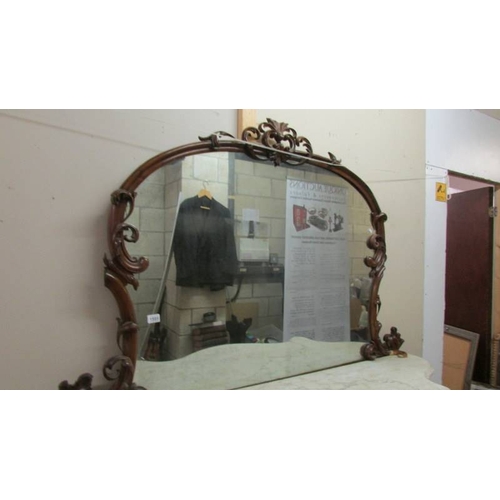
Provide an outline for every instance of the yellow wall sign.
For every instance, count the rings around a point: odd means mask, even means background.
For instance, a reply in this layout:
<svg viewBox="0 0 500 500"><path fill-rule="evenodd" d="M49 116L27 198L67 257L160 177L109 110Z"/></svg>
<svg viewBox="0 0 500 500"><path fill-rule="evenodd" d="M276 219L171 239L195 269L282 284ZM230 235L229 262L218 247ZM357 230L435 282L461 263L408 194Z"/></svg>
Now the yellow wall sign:
<svg viewBox="0 0 500 500"><path fill-rule="evenodd" d="M446 202L447 200L447 184L443 183L436 182L436 201L441 201Z"/></svg>

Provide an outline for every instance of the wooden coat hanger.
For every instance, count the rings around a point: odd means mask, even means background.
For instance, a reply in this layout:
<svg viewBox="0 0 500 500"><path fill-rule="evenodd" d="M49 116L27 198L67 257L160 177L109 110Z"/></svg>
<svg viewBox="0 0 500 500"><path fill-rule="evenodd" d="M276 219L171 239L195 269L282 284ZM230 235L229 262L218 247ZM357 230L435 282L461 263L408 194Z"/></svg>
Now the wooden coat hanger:
<svg viewBox="0 0 500 500"><path fill-rule="evenodd" d="M203 181L203 185L202 189L198 192L197 197L201 199L201 198L205 197L212 201L213 197L209 190L207 189L208 185L208 181ZM206 210L210 210L210 207L203 206L199 207Z"/></svg>

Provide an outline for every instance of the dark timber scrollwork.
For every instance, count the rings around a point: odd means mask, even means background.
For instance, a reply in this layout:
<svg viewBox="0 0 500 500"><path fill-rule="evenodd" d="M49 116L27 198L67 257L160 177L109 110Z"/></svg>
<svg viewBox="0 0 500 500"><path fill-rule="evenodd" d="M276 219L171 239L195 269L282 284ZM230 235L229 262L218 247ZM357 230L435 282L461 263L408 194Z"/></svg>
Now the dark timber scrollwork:
<svg viewBox="0 0 500 500"><path fill-rule="evenodd" d="M85 373L80 375L74 384L70 384L66 380L60 383L58 387L61 390L92 390L92 382L93 376L89 373Z"/></svg>
<svg viewBox="0 0 500 500"><path fill-rule="evenodd" d="M109 381L115 382L111 389L131 390L144 389L143 387L137 385L133 382L134 366L131 359L125 356L114 356L106 362L103 368L103 376Z"/></svg>
<svg viewBox="0 0 500 500"><path fill-rule="evenodd" d="M107 361L103 369L104 377L112 383L112 389L130 389L137 388L133 382L134 371L138 353L138 330L135 309L128 290L131 285L136 290L139 285L136 275L147 270L150 261L144 257L132 257L126 246L139 241L139 230L127 221L134 210L136 190L140 184L158 169L186 157L216 151L243 154L251 158L279 166L283 164L294 166L307 164L324 169L342 178L361 194L370 208L373 231L367 241L367 247L374 253L364 259L372 282L368 312L371 341L361 347L361 353L364 358L371 360L381 356L404 355L400 348L403 342L396 328L391 328L391 333L380 339L381 325L377 318L380 308L379 286L384 273L387 256L384 225L387 218L380 208L371 190L361 178L341 164L341 160L331 153L326 157L314 154L310 141L288 125L268 118L266 122L244 129L240 140L221 130L205 137L199 137L199 142L183 145L158 154L138 167L111 196L111 204L108 221L108 244L109 254L104 256L104 283L114 296L119 310L117 341L121 354ZM84 374L72 385L65 381L61 383L62 389L91 388L91 376Z"/></svg>
<svg viewBox="0 0 500 500"><path fill-rule="evenodd" d="M136 243L139 239L139 230L133 225L125 222L133 212L136 193L127 191L122 188L112 193L111 198L111 204L112 204L108 228L108 245L111 255L111 259L105 258L106 266L120 277L124 282L132 284L136 290L138 286L137 280L134 275L135 274L145 271L149 265L148 259L144 257L132 257L127 250L126 243Z"/></svg>
<svg viewBox="0 0 500 500"><path fill-rule="evenodd" d="M221 142L224 138L235 139L234 136L226 132L222 131L218 131L210 135L211 136L203 137L199 136L199 140L202 141L210 141L212 148L215 149L219 148L221 146Z"/></svg>
<svg viewBox="0 0 500 500"><path fill-rule="evenodd" d="M379 336L382 325L376 318L381 306L380 298L378 294L379 286L385 270L385 263L387 259L384 229L384 223L387 219L386 214L371 212L371 219L374 231L369 237L367 241L367 247L375 252L373 255L364 259L365 264L371 269L369 275L372 281L371 294L369 305L369 313L372 342L362 348L361 353L367 359L374 359L379 356L383 356L388 354Z"/></svg>
<svg viewBox="0 0 500 500"><path fill-rule="evenodd" d="M113 294L119 307L120 315L118 319L117 344L124 356L111 358L105 365L104 374L107 379L115 381L112 388L117 389L127 389L132 388L132 382L138 347L138 327L135 313L135 309L126 286L131 285L134 289L138 289L138 281L135 274L145 271L149 265L149 260L144 257L132 257L127 249L126 243L136 243L140 238L139 230L134 226L126 222L133 212L136 193L130 190L119 189L111 194L111 208L108 223L108 248L111 256L104 255L105 271L105 285ZM113 366L119 372L115 378L109 378Z"/></svg>
<svg viewBox="0 0 500 500"><path fill-rule="evenodd" d="M369 305L369 313L371 333L371 342L363 346L361 350L361 354L365 359L372 360L378 357L392 355L392 354L405 355L402 351L399 350L403 342L400 335L395 327L391 327L391 333L384 336L384 343L380 339L380 332L382 324L376 319L381 307L380 297L378 293L380 285L385 269L385 264L387 259L384 224L387 219L386 213L376 212L371 212L371 220L374 231L369 237L367 241L367 247L374 251L373 255L364 259L365 264L371 269L369 275L372 280L371 294Z"/></svg>
<svg viewBox="0 0 500 500"><path fill-rule="evenodd" d="M242 140L249 142L244 151L252 158L260 160L270 160L277 166L283 163L291 165L300 165L306 163L308 159L313 156L313 150L310 141L304 137L297 135L297 132L286 123L273 120L268 118L266 123L262 123L257 127L249 127L244 130L242 134ZM301 153L304 157L302 159L285 154L288 153ZM265 150L256 148L252 145L260 144L269 148Z"/></svg>

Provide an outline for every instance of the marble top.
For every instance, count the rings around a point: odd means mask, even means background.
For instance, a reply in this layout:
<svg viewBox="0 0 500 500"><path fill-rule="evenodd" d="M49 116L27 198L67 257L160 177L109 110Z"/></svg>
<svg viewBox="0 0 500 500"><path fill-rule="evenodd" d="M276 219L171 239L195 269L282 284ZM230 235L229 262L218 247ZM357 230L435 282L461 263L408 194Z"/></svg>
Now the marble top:
<svg viewBox="0 0 500 500"><path fill-rule="evenodd" d="M390 356L353 365L339 367L285 379L257 385L247 389L264 390L448 390L447 388L428 380L433 371L430 364L422 358L410 355L406 358L399 358L395 356Z"/></svg>
<svg viewBox="0 0 500 500"><path fill-rule="evenodd" d="M391 356L365 362L359 354L361 344L356 342L319 342L297 337L288 342L276 344L234 344L218 346L200 351L175 361L157 362L138 360L134 380L139 385L151 390L196 390L215 389L294 390L355 389L401 390L408 389L447 389L429 380L432 370L430 364L421 358L411 355L406 358Z"/></svg>
<svg viewBox="0 0 500 500"><path fill-rule="evenodd" d="M228 344L205 349L174 361L154 362L141 360L137 361L134 382L148 389L234 389L319 370L363 361L360 350L362 343L354 342L322 342L296 337L287 342L272 344L257 343L253 344Z"/></svg>

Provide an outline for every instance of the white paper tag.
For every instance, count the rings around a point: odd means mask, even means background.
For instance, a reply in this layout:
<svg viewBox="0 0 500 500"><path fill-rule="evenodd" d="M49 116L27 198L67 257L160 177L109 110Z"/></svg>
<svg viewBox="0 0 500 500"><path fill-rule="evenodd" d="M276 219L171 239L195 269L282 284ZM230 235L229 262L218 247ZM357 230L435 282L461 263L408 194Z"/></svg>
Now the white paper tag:
<svg viewBox="0 0 500 500"><path fill-rule="evenodd" d="M160 321L160 315L158 314L150 314L152 315L147 315L147 323L150 324L159 323Z"/></svg>

